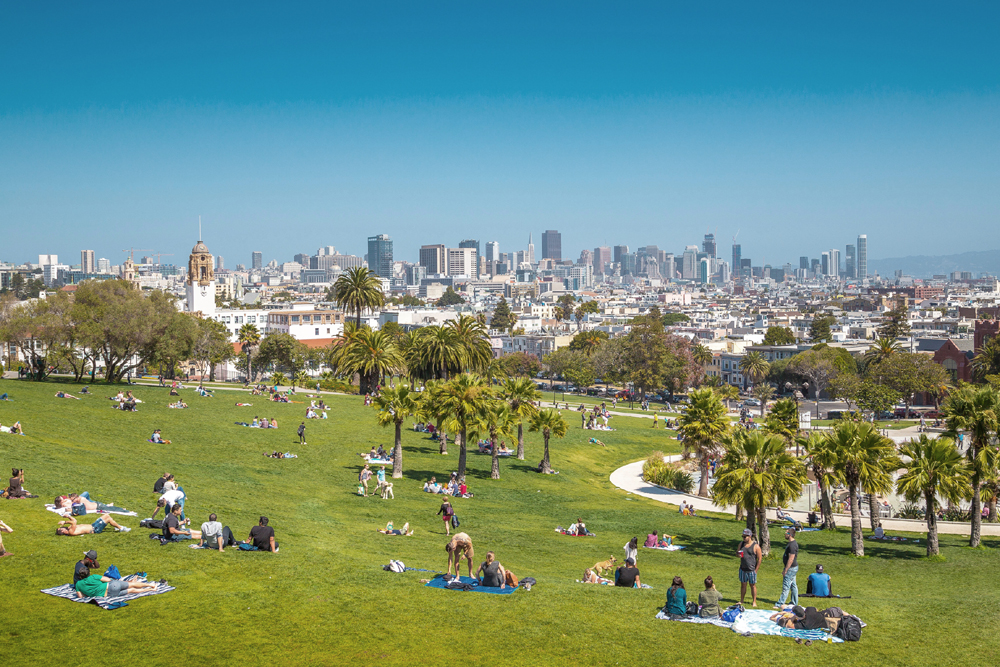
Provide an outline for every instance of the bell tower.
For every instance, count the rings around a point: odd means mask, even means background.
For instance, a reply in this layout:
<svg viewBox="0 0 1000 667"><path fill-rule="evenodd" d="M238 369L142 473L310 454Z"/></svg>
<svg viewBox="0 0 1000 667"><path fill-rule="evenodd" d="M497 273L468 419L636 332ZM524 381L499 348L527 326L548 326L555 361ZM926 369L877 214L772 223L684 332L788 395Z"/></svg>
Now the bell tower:
<svg viewBox="0 0 1000 667"><path fill-rule="evenodd" d="M189 257L187 281L187 312L200 312L208 317L215 312L215 299L214 260L207 247L200 239L193 248Z"/></svg>

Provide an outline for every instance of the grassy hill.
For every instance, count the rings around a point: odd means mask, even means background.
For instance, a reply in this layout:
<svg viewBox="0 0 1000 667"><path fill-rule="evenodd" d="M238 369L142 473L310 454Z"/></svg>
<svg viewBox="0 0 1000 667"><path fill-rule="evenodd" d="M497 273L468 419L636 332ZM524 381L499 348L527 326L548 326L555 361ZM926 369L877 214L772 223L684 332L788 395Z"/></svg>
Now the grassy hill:
<svg viewBox="0 0 1000 667"><path fill-rule="evenodd" d="M392 431L381 429L359 397L327 396L331 419L307 422L307 445L299 447L295 433L305 405L270 403L242 392L219 390L211 400L183 391L189 410L169 410L166 389L133 388L143 403L136 414L115 411L104 397L118 391L98 384L81 402L53 397L58 387L77 393L78 385L0 381L14 401L0 404L0 423L21 420L29 437L0 435L0 466L26 468L26 487L41 498L0 502L0 516L17 531L3 540L14 556L0 560L7 604L0 639L7 659L34 666L85 662L105 665L216 664L226 661L302 665L463 663L468 665L625 664L724 665L801 660L817 665L986 664L999 629L995 585L999 540L986 538L982 549L969 550L961 537L942 536L943 562L928 562L920 545L867 543L865 559L849 557L850 532L802 534L799 583L821 561L833 577L837 592L854 597L841 605L870 624L859 644L805 647L777 637L745 638L723 629L654 620L673 575L683 576L689 597L696 597L705 575L712 575L729 603L738 598L736 546L742 526L726 516L681 517L673 507L625 494L608 483L609 472L656 450L676 451L676 443L646 419L614 417L615 432L600 434L608 448L592 445L571 412L569 437L551 442L553 465L562 474L544 477L533 472L542 452L540 436L527 433L527 461L501 460L502 480L489 480L489 457L470 454L469 486L476 498L454 501L462 529L472 536L479 559L489 550L518 575L536 577L538 586L506 597L428 589L417 583L426 573L385 573L380 567L394 557L413 567L444 571L446 538L437 512L440 498L420 491L431 474L445 479L458 463L456 446L444 457L425 435L404 430L404 479L396 481L394 502L356 496L359 452L391 443ZM269 516L281 547L279 554L199 551L149 540L135 517L122 519L134 532L67 538L53 534L58 518L41 506L58 493L87 491L103 502L121 504L148 517L156 503L152 485L164 470L172 471L189 496L185 512L199 525L212 511L242 539L263 513ZM178 589L111 612L43 595L38 590L70 581L74 563L90 548L98 549L101 564L166 579ZM621 559L625 542L655 529L675 535L688 549L677 553L640 550L638 567L653 590L630 590L576 584L584 568L613 555ZM780 593L780 561L776 556L765 563L760 574L761 606L770 606ZM552 531L581 515L596 538L569 538ZM416 528L413 538L387 537L375 532L389 520ZM233 425L256 415L277 418L279 430L253 430ZM261 453L278 449L295 452L299 459L273 461ZM174 444L160 447L146 441L155 427ZM235 408L236 400L255 403L253 407Z"/></svg>

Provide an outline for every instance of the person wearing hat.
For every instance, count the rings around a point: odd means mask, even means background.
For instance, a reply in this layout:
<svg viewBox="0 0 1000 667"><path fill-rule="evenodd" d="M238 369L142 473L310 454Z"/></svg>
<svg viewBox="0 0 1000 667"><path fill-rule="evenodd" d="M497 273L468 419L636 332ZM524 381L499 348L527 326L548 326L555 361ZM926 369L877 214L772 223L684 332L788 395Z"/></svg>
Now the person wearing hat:
<svg viewBox="0 0 1000 667"><path fill-rule="evenodd" d="M615 581L614 585L617 587L627 587L632 588L637 587L641 587L640 572L635 566L635 561L632 557L627 557L623 566L618 568L615 572Z"/></svg>
<svg viewBox="0 0 1000 667"><path fill-rule="evenodd" d="M815 597L833 597L831 576L824 572L823 565L817 564L815 572L809 575L807 579L807 595L811 595Z"/></svg>
<svg viewBox="0 0 1000 667"><path fill-rule="evenodd" d="M748 583L751 590L753 608L757 606L757 575L762 559L762 552L760 546L754 540L752 531L748 528L743 530L743 539L738 554L740 558L739 577L741 584L740 605L744 604Z"/></svg>
<svg viewBox="0 0 1000 667"><path fill-rule="evenodd" d="M90 550L84 553L84 559L77 562L75 566L73 583L74 585L90 576L90 570L100 569L100 565L97 561L97 554L95 550Z"/></svg>

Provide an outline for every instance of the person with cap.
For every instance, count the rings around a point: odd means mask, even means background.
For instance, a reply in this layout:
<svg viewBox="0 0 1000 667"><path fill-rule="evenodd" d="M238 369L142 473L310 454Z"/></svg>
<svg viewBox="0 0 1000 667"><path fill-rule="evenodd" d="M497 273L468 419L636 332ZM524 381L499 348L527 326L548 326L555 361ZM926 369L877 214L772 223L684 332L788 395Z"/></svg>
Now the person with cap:
<svg viewBox="0 0 1000 667"><path fill-rule="evenodd" d="M809 575L807 579L807 595L811 595L814 597L833 597L831 576L824 572L823 565L817 564L815 572Z"/></svg>
<svg viewBox="0 0 1000 667"><path fill-rule="evenodd" d="M798 605L798 598L797 577L798 567L797 556L799 548L795 537L796 529L793 527L786 529L785 536L788 542L783 554L783 574L782 591L779 600L775 606L780 608L785 602L791 594L790 602L794 605Z"/></svg>
<svg viewBox="0 0 1000 667"><path fill-rule="evenodd" d="M752 598L752 606L757 607L757 575L762 559L762 552L758 543L754 540L752 531L748 528L743 530L743 539L738 552L740 558L739 577L741 584L740 604L744 604L747 586L750 586Z"/></svg>
<svg viewBox="0 0 1000 667"><path fill-rule="evenodd" d="M84 552L84 559L77 562L75 566L73 583L74 585L90 576L90 570L100 569L100 565L97 561L97 553L94 549Z"/></svg>
<svg viewBox="0 0 1000 667"><path fill-rule="evenodd" d="M615 572L614 586L619 587L626 587L630 588L641 587L640 572L635 566L635 560L629 556L625 561L625 564L617 569Z"/></svg>

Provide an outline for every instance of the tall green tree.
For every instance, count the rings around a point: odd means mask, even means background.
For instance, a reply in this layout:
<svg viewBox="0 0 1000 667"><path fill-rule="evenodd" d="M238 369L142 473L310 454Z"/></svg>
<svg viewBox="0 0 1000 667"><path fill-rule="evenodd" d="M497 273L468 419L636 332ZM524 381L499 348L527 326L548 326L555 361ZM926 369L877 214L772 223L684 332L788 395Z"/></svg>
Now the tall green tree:
<svg viewBox="0 0 1000 667"><path fill-rule="evenodd" d="M358 329L351 326L346 328L330 356L330 363L337 373L349 379L357 374L359 378L359 391L364 394L373 393L382 378L388 377L400 372L405 368L405 361L394 339L386 332L365 327ZM264 342L261 344L261 356L264 356Z"/></svg>
<svg viewBox="0 0 1000 667"><path fill-rule="evenodd" d="M798 434L799 426L798 406L793 399L787 398L775 402L765 421L765 430L784 439L786 446L790 446Z"/></svg>
<svg viewBox="0 0 1000 667"><path fill-rule="evenodd" d="M878 328L878 336L882 338L887 338L893 340L910 335L909 314L908 309L905 304L901 303L895 307L884 315L883 322Z"/></svg>
<svg viewBox="0 0 1000 667"><path fill-rule="evenodd" d="M460 295L450 286L448 286L445 291L435 304L439 307L446 307L460 304L465 302L465 299Z"/></svg>
<svg viewBox="0 0 1000 667"><path fill-rule="evenodd" d="M908 411L916 393L925 392L947 380L947 375L943 367L933 361L928 355L904 352L896 352L883 360L868 366L867 377L898 392Z"/></svg>
<svg viewBox="0 0 1000 667"><path fill-rule="evenodd" d="M797 341L790 328L778 326L770 326L765 334L763 345L788 345L793 344Z"/></svg>
<svg viewBox="0 0 1000 667"><path fill-rule="evenodd" d="M530 378L535 378L542 369L542 364L535 355L531 355L523 352L516 352L500 357L500 361L504 368L508 376Z"/></svg>
<svg viewBox="0 0 1000 667"><path fill-rule="evenodd" d="M708 497L708 460L718 454L722 440L730 428L727 412L717 394L711 389L696 389L689 393L689 408L678 418L678 431L682 434L685 451L695 454L698 459L701 477L698 495L702 497Z"/></svg>
<svg viewBox="0 0 1000 667"><path fill-rule="evenodd" d="M769 368L769 364L760 352L752 351L742 357L739 364L742 374L750 379L752 384L756 384L768 375Z"/></svg>
<svg viewBox="0 0 1000 667"><path fill-rule="evenodd" d="M355 326L361 328L361 313L366 310L372 311L384 305L385 301L381 283L377 274L364 267L353 267L342 273L338 278L333 286L335 299L339 306L347 311L355 313Z"/></svg>
<svg viewBox="0 0 1000 667"><path fill-rule="evenodd" d="M970 471L967 463L956 449L954 441L948 438L929 439L926 434L920 434L919 438L903 445L899 453L905 458L905 471L897 479L897 491L911 502L925 501L925 517L927 524L927 556L939 555L939 548L936 509L936 495L957 503L966 493L970 479Z"/></svg>
<svg viewBox="0 0 1000 667"><path fill-rule="evenodd" d="M763 383L755 386L752 391L752 396L758 399L761 403L760 410L761 417L763 417L766 409L767 403L775 396L776 392L773 386Z"/></svg>
<svg viewBox="0 0 1000 667"><path fill-rule="evenodd" d="M807 461L817 482L820 498L819 502L823 521L823 528L829 530L836 530L836 526L831 497L831 488L843 483L843 477L837 465L838 461L836 448L833 440L825 433L814 431L806 435L797 438L797 446L805 449L807 456Z"/></svg>
<svg viewBox="0 0 1000 667"><path fill-rule="evenodd" d="M394 387L385 387L374 399L374 404L377 410L377 420L382 427L395 426L392 477L400 479L403 475L403 454L401 442L402 425L407 417L419 413L421 396L418 392L413 391L408 385L402 383Z"/></svg>
<svg viewBox="0 0 1000 667"><path fill-rule="evenodd" d="M499 454L498 438L502 436L511 436L518 421L518 417L513 414L505 401L497 399L492 399L484 402L476 414L473 423L474 432L478 435L485 435L491 444L491 479L500 479Z"/></svg>
<svg viewBox="0 0 1000 667"><path fill-rule="evenodd" d="M492 329L504 331L509 331L517 321L517 317L513 314L505 298L502 295L493 312L490 324Z"/></svg>
<svg viewBox="0 0 1000 667"><path fill-rule="evenodd" d="M820 313L816 313L810 325L809 339L814 343L827 342L832 338L831 327L836 321L834 317Z"/></svg>
<svg viewBox="0 0 1000 667"><path fill-rule="evenodd" d="M981 540L981 501L980 486L984 478L988 477L996 467L996 454L992 444L1000 426L1000 392L989 386L976 386L964 385L951 393L943 403L941 412L944 417L948 436L958 441L960 433L970 440L966 453L972 470L971 478L972 492L970 546L978 547Z"/></svg>
<svg viewBox="0 0 1000 667"><path fill-rule="evenodd" d="M466 471L467 445L469 428L474 422L475 416L493 396L491 389L481 377L466 373L462 373L444 384L441 390L441 400L444 411L450 415L452 422L456 425L461 440L460 447L458 470L459 477L463 477Z"/></svg>
<svg viewBox="0 0 1000 667"><path fill-rule="evenodd" d="M1000 336L994 336L986 341L980 349L975 355L972 361L973 379L978 382L984 382L988 376L1000 374Z"/></svg>
<svg viewBox="0 0 1000 667"><path fill-rule="evenodd" d="M238 331L237 339L241 346L242 351L246 353L246 367L247 379L252 382L255 378L256 374L251 372L252 366L252 352L259 345L261 338L260 332L255 324L249 323L244 323Z"/></svg>
<svg viewBox="0 0 1000 667"><path fill-rule="evenodd" d="M587 357L591 357L600 345L609 339L607 332L596 330L591 330L578 333L574 337L569 346L570 350L583 352Z"/></svg>
<svg viewBox="0 0 1000 667"><path fill-rule="evenodd" d="M491 346L486 327L475 318L461 313L457 319L448 321L444 326L454 333L454 338L460 349L461 364L464 370L481 374L487 370L493 358Z"/></svg>
<svg viewBox="0 0 1000 667"><path fill-rule="evenodd" d="M517 418L517 459L524 460L524 450L523 427L525 419L531 419L537 411L536 403L543 397L529 378L508 378L503 384L499 391L500 398L506 402L511 411Z"/></svg>
<svg viewBox="0 0 1000 667"><path fill-rule="evenodd" d="M544 452L541 464L541 473L550 475L552 471L549 452L550 437L564 438L568 431L568 424L556 410L547 409L538 411L532 416L529 429L532 432L541 432L544 442Z"/></svg>
<svg viewBox="0 0 1000 667"><path fill-rule="evenodd" d="M884 337L880 337L875 340L873 345L866 353L864 358L866 365L882 362L902 350L895 338Z"/></svg>
<svg viewBox="0 0 1000 667"><path fill-rule="evenodd" d="M289 377L294 378L297 371L305 367L308 351L305 345L289 334L278 332L270 332L261 341L258 353L258 362L264 366L272 365L287 370Z"/></svg>
<svg viewBox="0 0 1000 667"><path fill-rule="evenodd" d="M459 339L453 327L428 326L417 330L413 336L407 354L407 361L411 377L425 379L448 379L455 374L461 372L464 364L464 354L463 343Z"/></svg>

